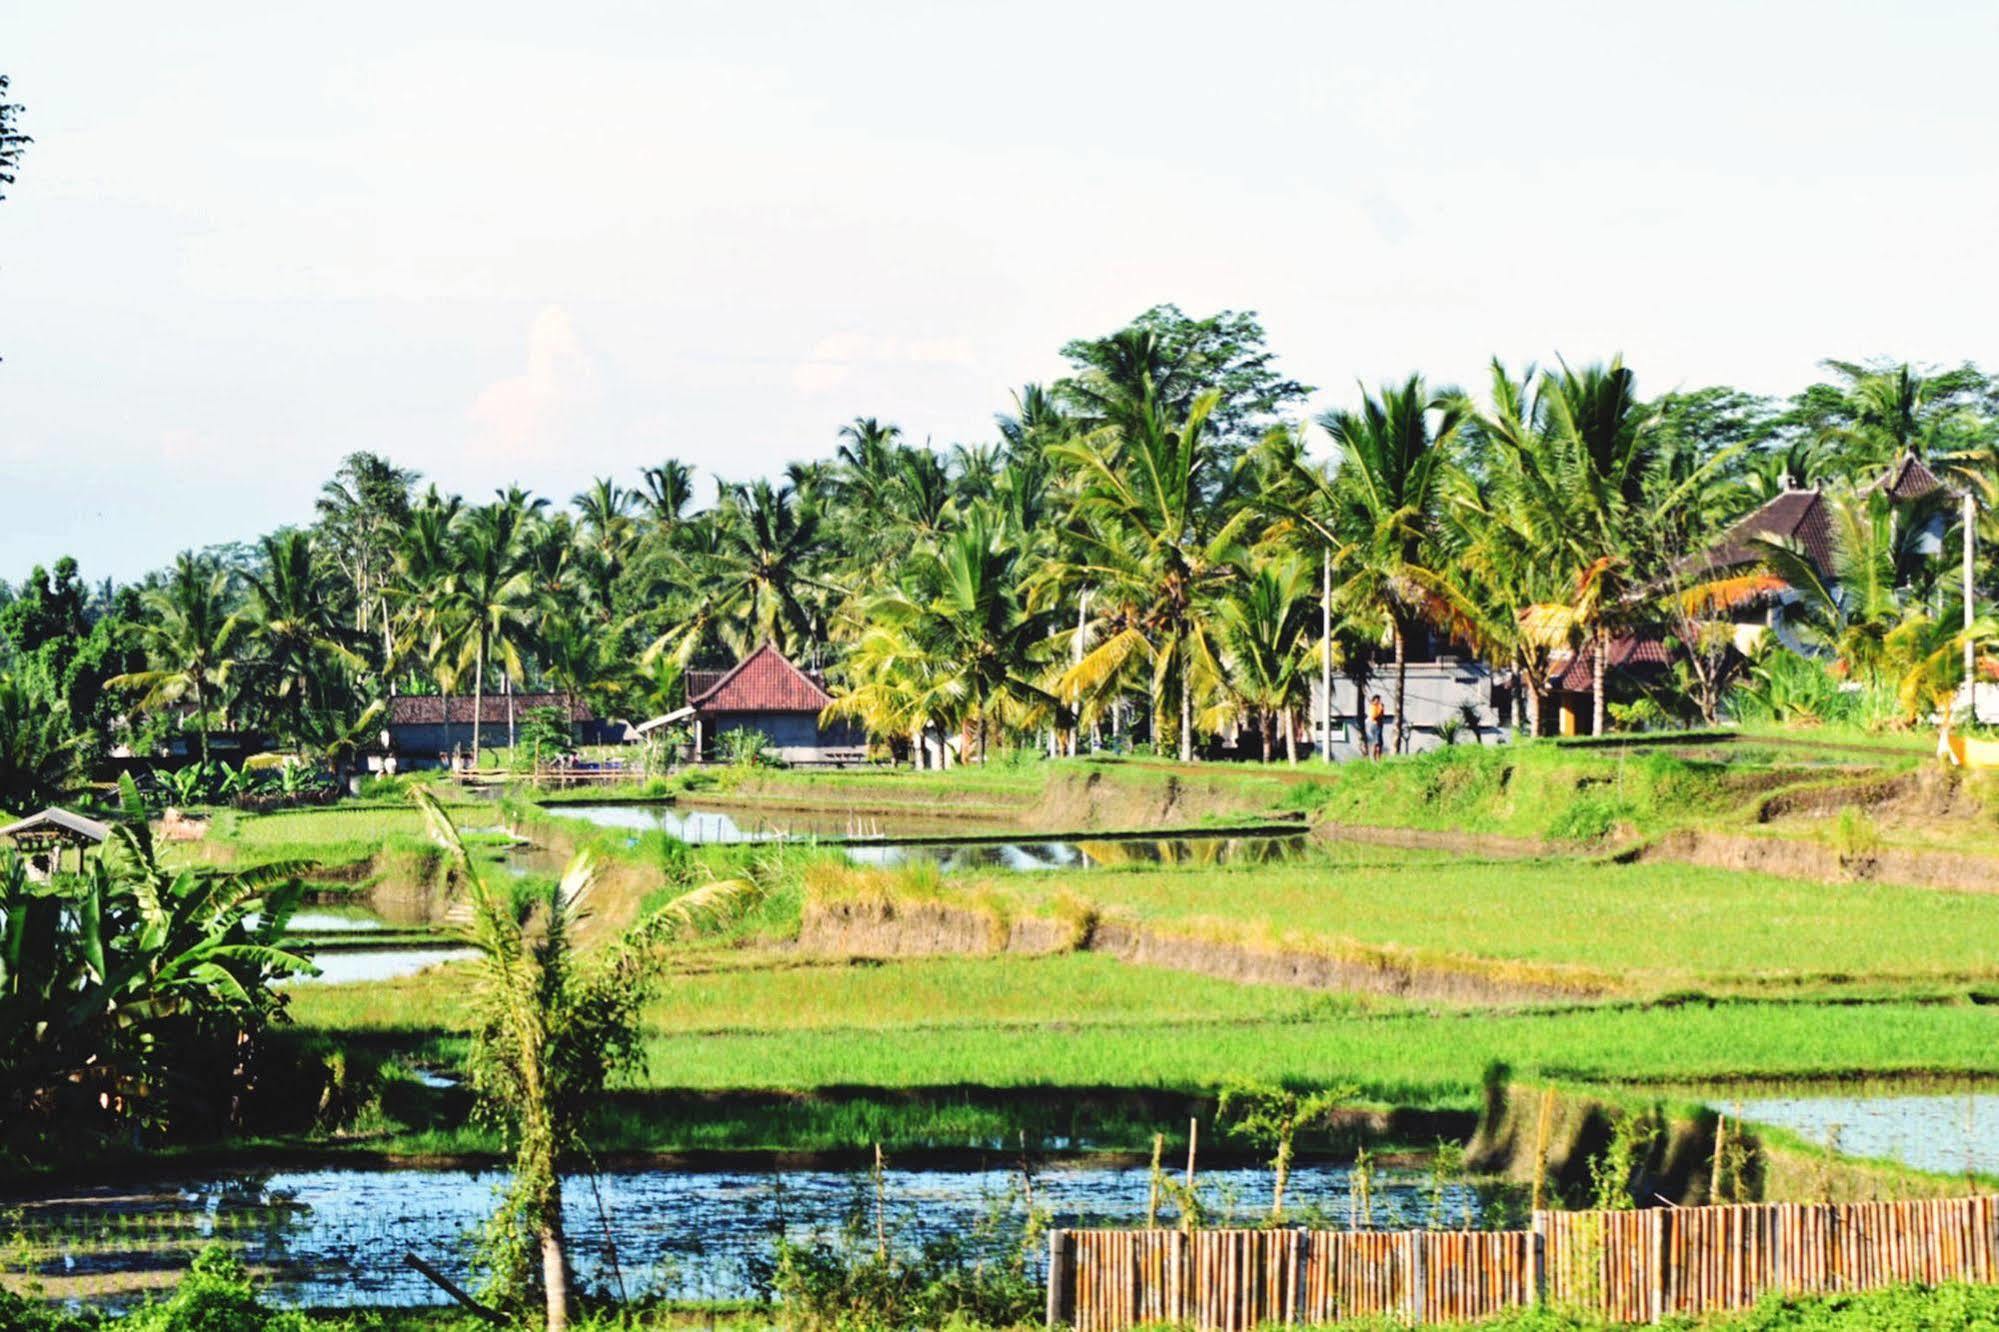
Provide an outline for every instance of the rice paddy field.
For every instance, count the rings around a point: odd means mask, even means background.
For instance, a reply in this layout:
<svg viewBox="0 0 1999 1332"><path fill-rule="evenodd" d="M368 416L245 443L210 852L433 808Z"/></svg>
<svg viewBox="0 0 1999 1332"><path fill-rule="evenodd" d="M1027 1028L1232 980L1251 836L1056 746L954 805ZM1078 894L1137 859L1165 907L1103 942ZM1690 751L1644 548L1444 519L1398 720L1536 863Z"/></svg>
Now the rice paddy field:
<svg viewBox="0 0 1999 1332"><path fill-rule="evenodd" d="M1745 1083L1999 1078L1999 956L1999 895L1788 877L1650 860L1622 863L1585 839L1573 853L1510 857L1355 843L1331 833L1291 859L1094 864L1088 871L1034 873L852 865L836 847L801 853L753 919L681 954L646 1012L646 1066L626 1077L599 1127L606 1151L859 1151L878 1137L907 1150L993 1140L1024 1127L1023 1097L1080 1107L1064 1137L1113 1151L1142 1149L1172 1097L1201 1099L1230 1077L1357 1087L1370 1105L1472 1113L1493 1064L1521 1079L1576 1086L1730 1087ZM800 947L801 919L818 904L859 897L972 913L1003 937L1012 920L1109 922L1249 954L1274 950L1387 959L1415 973L1479 971L1549 983L1556 992L1507 1001L1318 989L1134 962L1083 947L908 957L892 946ZM300 987L291 1001L299 1039L354 1046L408 1067L449 1068L462 1049L464 966L364 983ZM1729 790L1762 792L1827 778L1781 754L1739 763L1566 753L1504 783L1600 794L1642 768L1659 818L1712 818ZM1014 828L1050 801L1011 767L997 773L863 776L764 774L727 793L781 823L787 797L813 811L844 790L861 809L887 791L911 807L929 779L946 807L1012 790L1011 814L968 826ZM662 838L523 813L547 866L577 843L642 873L663 855ZM385 1119L370 1150L490 1151L491 1140L434 1106L404 1123ZM1254 768L1222 813L1294 811L1325 795L1320 772ZM355 847L372 810L351 819L318 814L246 821L233 832L238 845L287 844L318 828ZM1134 765L1139 793L1179 792L1176 824L1207 817L1172 765ZM723 875L776 848L709 847L691 853ZM1486 783L1495 759L1465 754L1462 774L1446 782ZM1154 1109L1100 1103L1115 1092L1131 1092ZM399 836L411 827L401 815L380 825Z"/></svg>

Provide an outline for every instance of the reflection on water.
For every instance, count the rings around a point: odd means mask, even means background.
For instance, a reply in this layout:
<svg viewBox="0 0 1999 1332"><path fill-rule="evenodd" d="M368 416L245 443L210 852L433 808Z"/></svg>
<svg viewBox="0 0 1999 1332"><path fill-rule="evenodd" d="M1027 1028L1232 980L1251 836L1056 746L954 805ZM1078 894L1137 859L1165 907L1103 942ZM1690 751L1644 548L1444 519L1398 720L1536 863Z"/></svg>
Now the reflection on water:
<svg viewBox="0 0 1999 1332"><path fill-rule="evenodd" d="M946 871L985 869L1027 871L1153 864L1215 864L1246 861L1260 863L1293 858L1306 844L1301 832L1263 835L1056 840L1024 839L1004 842L890 841L845 846L846 855L857 864L884 866L931 863ZM549 806L549 812L617 829L664 832L693 844L735 843L857 836L894 839L935 835L936 824L913 821L879 823L850 821L843 826L839 816L786 815L781 821L730 810L656 804Z"/></svg>
<svg viewBox="0 0 1999 1332"><path fill-rule="evenodd" d="M708 807L682 802L673 804L545 805L546 813L587 821L604 827L638 832L661 831L692 844L736 843L826 837L869 836L925 836L964 830L962 825L934 818L862 815L847 811L788 811L778 819L751 810Z"/></svg>
<svg viewBox="0 0 1999 1332"><path fill-rule="evenodd" d="M917 844L852 846L845 849L850 859L859 864L883 866L933 863L946 872L979 869L1022 871L1104 868L1138 865L1174 864L1271 863L1295 857L1305 844L1302 835L1094 840L1003 843Z"/></svg>
<svg viewBox="0 0 1999 1332"><path fill-rule="evenodd" d="M1966 1093L1952 1094L1890 1094L1760 1098L1741 1101L1740 1113L1747 1122L1783 1128L1815 1144L1825 1144L1836 1130L1838 1151L1846 1155L1894 1160L1918 1169L1943 1173L1977 1172L1999 1174L1999 1093ZM1716 1102L1715 1109L1734 1115L1737 1106Z"/></svg>
<svg viewBox="0 0 1999 1332"><path fill-rule="evenodd" d="M313 934L346 933L384 929L386 923L379 915L359 908L350 911L319 909L293 912L286 927L293 934ZM252 912L243 917L246 927L254 930L260 922L260 913Z"/></svg>
<svg viewBox="0 0 1999 1332"><path fill-rule="evenodd" d="M288 1303L309 1306L431 1304L445 1297L399 1261L410 1250L463 1277L469 1252L467 1237L491 1211L505 1174L456 1170L318 1170L140 1185L18 1205L23 1236L43 1273L124 1273L181 1265L211 1235L241 1246L244 1260L273 1270L272 1295ZM846 1217L873 1205L866 1172L688 1173L647 1170L568 1180L564 1207L580 1277L601 1289L612 1282L607 1224L625 1289L683 1299L741 1299L761 1292L778 1233L800 1240L835 1237ZM965 1233L1003 1208L1019 1216L1018 1176L1008 1171L888 1171L887 1218L899 1241L914 1245L944 1234ZM1150 1182L1145 1168L1052 1168L1034 1179L1035 1205L1052 1213L1056 1225L1142 1221ZM1218 1170L1201 1175L1201 1196L1218 1220L1247 1217L1267 1206L1270 1175L1262 1170ZM1307 1166L1294 1171L1287 1201L1303 1217L1317 1207L1325 1224L1346 1224L1349 1173L1345 1167ZM1420 1226L1430 1218L1424 1188L1415 1178L1376 1176L1374 1221L1381 1228ZM1476 1223L1476 1195L1455 1185L1444 1193L1439 1225ZM186 1243L163 1254L160 1238L178 1234Z"/></svg>
<svg viewBox="0 0 1999 1332"><path fill-rule="evenodd" d="M317 977L301 977L289 983L304 984L333 984L390 979L415 974L432 966L473 955L473 950L463 947L421 947L397 949L354 949L321 951L312 958L321 975Z"/></svg>

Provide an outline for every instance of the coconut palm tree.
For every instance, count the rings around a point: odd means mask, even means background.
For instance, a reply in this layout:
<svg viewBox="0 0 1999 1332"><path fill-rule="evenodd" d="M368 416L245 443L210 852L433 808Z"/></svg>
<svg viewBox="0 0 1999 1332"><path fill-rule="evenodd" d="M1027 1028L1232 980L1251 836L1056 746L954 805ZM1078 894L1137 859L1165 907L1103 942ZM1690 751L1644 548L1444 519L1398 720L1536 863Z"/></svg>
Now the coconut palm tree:
<svg viewBox="0 0 1999 1332"><path fill-rule="evenodd" d="M699 610L655 640L647 655L667 651L686 662L715 631L740 657L766 638L786 652L812 642L824 620L821 599L838 590L815 575L824 548L819 505L794 490L760 481L727 488L711 531L712 545L688 558L680 577L703 595Z"/></svg>
<svg viewBox="0 0 1999 1332"><path fill-rule="evenodd" d="M1169 421L1156 395L1121 414L1113 423L1050 451L1072 474L1071 522L1064 536L1070 547L1041 574L1038 593L1045 605L1051 592L1095 588L1099 618L1115 618L1121 625L1059 678L1057 693L1072 707L1123 681L1138 660L1149 660L1155 741L1175 728L1163 713L1169 700L1178 699L1178 752L1182 762L1192 760L1195 693L1215 686L1222 676L1209 635L1217 594L1237 577L1253 512L1244 501L1248 468L1226 463L1206 435L1206 422L1220 397L1213 392L1199 397L1183 421Z"/></svg>
<svg viewBox="0 0 1999 1332"><path fill-rule="evenodd" d="M560 880L517 909L515 895L491 887L435 796L420 787L414 796L464 890L472 910L464 939L476 951L471 1086L506 1127L514 1147L514 1167L494 1227L504 1238L496 1279L511 1304L538 1284L548 1332L564 1332L570 1320L570 1270L563 1219L562 1159L582 1147L581 1124L615 1071L640 1057L640 1014L661 972L666 947L739 911L762 891L753 879L716 880L685 891L609 942L584 954L575 943L596 873L587 853L572 859Z"/></svg>
<svg viewBox="0 0 1999 1332"><path fill-rule="evenodd" d="M693 473L685 463L669 458L658 465L643 469L641 490L636 499L653 525L670 530L680 523L693 497Z"/></svg>
<svg viewBox="0 0 1999 1332"><path fill-rule="evenodd" d="M140 632L152 669L115 676L105 686L139 692L138 708L149 711L187 702L197 730L201 760L206 763L210 756L211 709L228 684L245 621L229 609L230 575L216 560L184 551L178 557L163 586L148 591L143 599L149 615Z"/></svg>
<svg viewBox="0 0 1999 1332"><path fill-rule="evenodd" d="M1319 613L1318 569L1296 551L1281 551L1253 561L1247 575L1229 589L1218 607L1216 632L1231 694L1255 714L1264 762L1271 760L1274 728L1282 721L1287 760L1296 762L1294 708L1304 699Z"/></svg>
<svg viewBox="0 0 1999 1332"><path fill-rule="evenodd" d="M500 501L467 512L454 541L455 567L446 592L442 620L459 617L464 625L462 651L474 665L473 755L476 760L480 747L487 666L496 660L516 680L522 672L522 649L528 639L533 580L523 564L528 510L504 497Z"/></svg>
<svg viewBox="0 0 1999 1332"><path fill-rule="evenodd" d="M80 738L70 730L64 710L50 706L13 674L0 675L0 808L17 813L25 813L58 803L72 789L80 774Z"/></svg>
<svg viewBox="0 0 1999 1332"><path fill-rule="evenodd" d="M1439 615L1451 589L1442 574L1442 550L1438 538L1452 446L1467 417L1463 398L1452 391L1431 395L1420 376L1412 376L1399 386L1385 386L1378 397L1364 392L1359 411L1333 410L1318 419L1332 438L1339 455L1329 497L1335 603L1359 618L1380 618L1387 623L1394 659L1395 751L1406 750L1407 640L1422 622Z"/></svg>
<svg viewBox="0 0 1999 1332"><path fill-rule="evenodd" d="M288 704L289 738L296 742L307 731L306 714L333 710L332 686L342 669L360 671L367 663L356 647L361 631L348 629L326 594L327 582L317 574L313 539L308 532L295 529L262 538L263 569L244 574L248 594L243 614L249 644L256 650L260 669L274 684L273 697Z"/></svg>

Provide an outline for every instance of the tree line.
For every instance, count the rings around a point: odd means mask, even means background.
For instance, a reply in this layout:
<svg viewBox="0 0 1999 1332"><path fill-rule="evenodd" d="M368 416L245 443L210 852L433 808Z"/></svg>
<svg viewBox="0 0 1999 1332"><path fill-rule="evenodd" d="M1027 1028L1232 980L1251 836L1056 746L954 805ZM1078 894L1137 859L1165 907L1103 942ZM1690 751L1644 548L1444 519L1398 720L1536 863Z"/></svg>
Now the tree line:
<svg viewBox="0 0 1999 1332"><path fill-rule="evenodd" d="M1719 386L1646 398L1622 361L1491 368L1487 383L1468 390L1409 376L1303 420L1309 386L1281 374L1255 315L1231 310L1198 320L1169 305L1064 350L1071 373L1015 392L988 440L936 448L873 416L840 427L833 456L750 481L721 481L706 504L691 468L674 458L592 484L563 505L508 485L483 501L447 493L380 455L354 453L320 492L315 521L239 545L189 552L131 586L87 586L72 559L35 571L0 606L0 801L31 804L118 744L142 753L183 731L205 757L216 730L255 731L299 752L336 756L366 742L390 696L543 689L637 720L684 702L687 670L728 665L763 639L829 675L836 708L897 754L920 755L952 736L963 758L1003 745L1142 744L1188 759L1224 730L1288 745L1323 667L1387 694L1397 750L1409 744L1402 696L1411 652L1448 641L1511 673L1525 725L1539 727L1555 671L1576 652L1590 663L1595 726L1717 718L1732 708L1801 716L1853 683L1910 717L1956 686L1961 591L1933 535L1869 484L1906 454L1989 501L1999 386L1979 369L1826 361L1826 379L1782 401ZM1789 488L1819 487L1835 519L1835 568L1771 541L1753 570L1718 571L1689 560L1730 523ZM1778 662L1737 650L1730 617L1781 578L1793 590L1811 660ZM1606 678L1612 640L1642 629L1670 643L1670 666L1635 693ZM1947 528L1959 520L1941 492L1927 502Z"/></svg>

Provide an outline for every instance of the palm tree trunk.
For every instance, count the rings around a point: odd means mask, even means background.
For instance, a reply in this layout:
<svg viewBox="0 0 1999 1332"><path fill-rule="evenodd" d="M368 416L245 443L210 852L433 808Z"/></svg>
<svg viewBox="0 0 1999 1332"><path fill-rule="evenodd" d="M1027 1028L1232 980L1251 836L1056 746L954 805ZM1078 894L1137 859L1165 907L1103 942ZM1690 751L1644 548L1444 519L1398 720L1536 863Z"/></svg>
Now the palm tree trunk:
<svg viewBox="0 0 1999 1332"><path fill-rule="evenodd" d="M1273 747L1273 723L1274 713L1268 709L1259 709L1259 726L1261 745L1261 759L1266 764L1271 760Z"/></svg>
<svg viewBox="0 0 1999 1332"><path fill-rule="evenodd" d="M1603 735L1606 728L1606 700L1605 683L1609 642L1608 630L1599 626L1594 632L1594 642L1592 680L1592 735Z"/></svg>
<svg viewBox="0 0 1999 1332"><path fill-rule="evenodd" d="M1518 673L1524 695L1526 723L1529 738L1538 738L1541 732L1541 693L1538 683L1530 670L1523 665Z"/></svg>
<svg viewBox="0 0 1999 1332"><path fill-rule="evenodd" d="M210 756L210 742L205 690L197 669L195 684L195 712L201 763L206 767Z"/></svg>
<svg viewBox="0 0 1999 1332"><path fill-rule="evenodd" d="M1395 719L1393 752L1400 754L1406 752L1406 697L1407 675L1406 642L1402 623L1399 617L1393 621L1393 646L1396 677L1395 684Z"/></svg>
<svg viewBox="0 0 1999 1332"><path fill-rule="evenodd" d="M1297 762L1296 733L1296 725L1292 709L1287 706L1282 712L1286 759L1287 765L1295 766Z"/></svg>
<svg viewBox="0 0 1999 1332"><path fill-rule="evenodd" d="M559 1179L555 1184L548 1214L544 1216L539 1232L539 1245L541 1249L547 1332L565 1332L569 1324L570 1302L570 1274L561 1222L561 1187Z"/></svg>
<svg viewBox="0 0 1999 1332"><path fill-rule="evenodd" d="M1179 759L1184 763L1193 761L1192 738L1192 720L1190 670L1183 651L1180 664L1179 735Z"/></svg>
<svg viewBox="0 0 1999 1332"><path fill-rule="evenodd" d="M473 719L472 754L472 767L477 770L481 736L481 722L483 710L483 687L486 643L482 634L477 646Z"/></svg>

